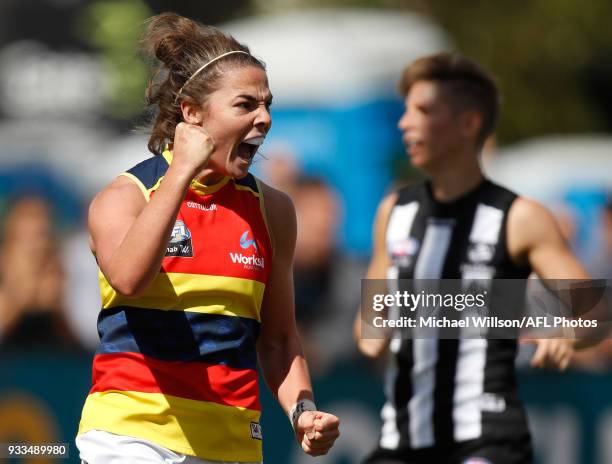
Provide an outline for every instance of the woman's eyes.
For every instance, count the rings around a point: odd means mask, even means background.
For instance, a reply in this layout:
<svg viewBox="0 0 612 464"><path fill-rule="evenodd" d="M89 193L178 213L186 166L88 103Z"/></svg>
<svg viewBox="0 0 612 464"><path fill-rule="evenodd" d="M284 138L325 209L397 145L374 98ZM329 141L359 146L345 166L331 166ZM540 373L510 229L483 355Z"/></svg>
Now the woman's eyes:
<svg viewBox="0 0 612 464"><path fill-rule="evenodd" d="M260 105L256 102L250 102L244 101L246 102L240 102L235 105L240 108L248 111L252 111L256 109ZM267 110L269 110L272 104L272 102L266 102L265 105Z"/></svg>

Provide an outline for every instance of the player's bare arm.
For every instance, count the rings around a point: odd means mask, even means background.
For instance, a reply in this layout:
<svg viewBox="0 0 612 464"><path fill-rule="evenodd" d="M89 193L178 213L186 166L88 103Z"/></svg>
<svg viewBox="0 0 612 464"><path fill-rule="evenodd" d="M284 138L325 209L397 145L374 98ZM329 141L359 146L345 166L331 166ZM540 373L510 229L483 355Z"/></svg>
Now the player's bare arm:
<svg viewBox="0 0 612 464"><path fill-rule="evenodd" d="M546 208L537 202L520 196L511 207L508 218L508 248L512 258L518 264L530 264L535 273L542 279L590 279L589 274L575 256L566 242L554 217Z"/></svg>
<svg viewBox="0 0 612 464"><path fill-rule="evenodd" d="M257 349L260 363L264 377L269 388L276 396L283 409L287 412L300 400L314 400L307 364L304 358L296 326L293 281L293 259L297 230L295 208L287 195L268 186L262 185L271 237L274 251L271 275L267 284L262 306L261 321L261 331L258 341ZM305 452L314 456L327 453L339 435L339 420L334 416L320 411L306 411L299 416L294 425L297 438Z"/></svg>
<svg viewBox="0 0 612 464"><path fill-rule="evenodd" d="M528 263L541 279L590 279L589 274L575 256L566 242L554 217L545 207L533 200L521 197L514 202L509 212L507 233L508 247L511 257L518 263L523 264ZM576 340L551 338L531 340L538 345L536 351L531 361L533 367L554 367L564 370L569 364L575 348L579 347Z"/></svg>
<svg viewBox="0 0 612 464"><path fill-rule="evenodd" d="M383 199L379 206L374 223L373 237L373 252L366 276L367 279L387 279L387 270L390 265L389 259L386 248L386 232L390 214L397 200L397 193L394 192ZM372 339L363 339L361 336L361 312L359 309L354 322L354 337L359 349L365 356L374 358L380 356L385 350L389 342L389 333L381 333L380 338Z"/></svg>
<svg viewBox="0 0 612 464"><path fill-rule="evenodd" d="M136 296L146 289L159 270L181 202L191 181L213 150L213 143L200 127L181 123L176 127L175 157L157 191L148 202L139 187L131 180L124 176L120 176L94 198L90 207L88 220L92 247L101 270L116 291L128 297Z"/></svg>

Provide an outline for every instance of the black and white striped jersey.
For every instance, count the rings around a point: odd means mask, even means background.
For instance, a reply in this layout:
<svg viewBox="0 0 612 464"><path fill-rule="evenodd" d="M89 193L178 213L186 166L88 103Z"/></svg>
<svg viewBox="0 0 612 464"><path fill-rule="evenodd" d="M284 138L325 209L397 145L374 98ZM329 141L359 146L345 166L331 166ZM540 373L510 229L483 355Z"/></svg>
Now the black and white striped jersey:
<svg viewBox="0 0 612 464"><path fill-rule="evenodd" d="M498 437L526 431L526 419L517 395L514 363L517 341L508 339L462 338L460 332L455 340L438 338L434 329L428 329L425 337L394 337L390 344L391 354L385 380L386 401L381 414L384 421L379 446L388 449L417 449L447 445L487 436ZM390 214L386 235L387 250L392 263L388 271L388 279L488 279L526 279L530 272L529 268L516 266L509 258L506 241L506 224L508 212L517 195L485 179L478 187L452 202L442 203L434 200L429 182L400 190L398 199Z"/></svg>

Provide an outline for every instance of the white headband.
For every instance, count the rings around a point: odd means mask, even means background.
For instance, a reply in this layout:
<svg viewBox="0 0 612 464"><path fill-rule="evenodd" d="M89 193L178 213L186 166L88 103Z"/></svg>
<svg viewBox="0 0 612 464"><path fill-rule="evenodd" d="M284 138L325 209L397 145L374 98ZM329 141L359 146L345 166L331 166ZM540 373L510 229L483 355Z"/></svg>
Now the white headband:
<svg viewBox="0 0 612 464"><path fill-rule="evenodd" d="M183 85L179 90L176 97L175 102L181 94L183 90L200 72L213 63L218 60L226 56L233 54L245 54L250 56L250 54L244 51L238 50L234 50L222 54L214 58L208 62L203 65L195 71Z"/></svg>

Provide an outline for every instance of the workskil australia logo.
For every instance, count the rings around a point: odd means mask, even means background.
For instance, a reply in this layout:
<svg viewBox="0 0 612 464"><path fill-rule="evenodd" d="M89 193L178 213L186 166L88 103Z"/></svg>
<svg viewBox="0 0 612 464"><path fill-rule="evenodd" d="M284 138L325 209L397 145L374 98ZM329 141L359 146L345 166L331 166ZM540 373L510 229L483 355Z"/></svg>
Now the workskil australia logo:
<svg viewBox="0 0 612 464"><path fill-rule="evenodd" d="M248 239L248 235L249 231L248 230L244 232L240 238L240 247L246 250L252 246L257 252L257 247L256 243L254 239Z"/></svg>
<svg viewBox="0 0 612 464"><path fill-rule="evenodd" d="M264 258L253 255L248 256L242 253L236 253L230 252L229 254L231 261L235 264L242 264L245 269L264 269ZM254 239L249 239L249 230L246 230L241 236L239 242L241 248L246 252L252 247L255 253L258 253L258 248Z"/></svg>
<svg viewBox="0 0 612 464"><path fill-rule="evenodd" d="M174 227L173 227L170 239L165 256L189 257L193 257L193 250L192 246L191 233L190 231L182 220L176 220Z"/></svg>

